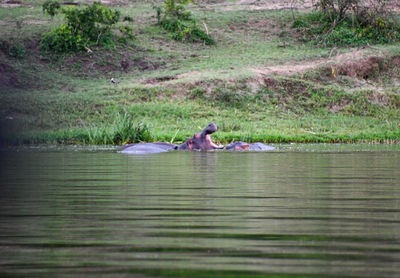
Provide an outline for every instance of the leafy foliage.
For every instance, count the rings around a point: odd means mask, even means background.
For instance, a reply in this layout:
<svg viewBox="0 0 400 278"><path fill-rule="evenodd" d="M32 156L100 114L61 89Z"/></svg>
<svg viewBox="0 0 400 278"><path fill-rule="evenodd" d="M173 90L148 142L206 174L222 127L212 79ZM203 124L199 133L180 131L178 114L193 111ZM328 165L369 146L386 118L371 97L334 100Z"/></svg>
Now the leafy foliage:
<svg viewBox="0 0 400 278"><path fill-rule="evenodd" d="M306 41L312 41L318 44L330 46L357 45L361 45L369 43L388 43L400 40L400 25L385 6L385 0L370 0L368 6L362 1L358 0L345 0L341 1L327 0L320 0L318 3L319 11L299 17L293 22L292 27L297 29L301 34L301 40Z"/></svg>
<svg viewBox="0 0 400 278"><path fill-rule="evenodd" d="M58 52L79 51L94 45L105 45L112 44L111 28L118 22L120 15L120 11L112 10L102 5L101 3L96 2L91 5L83 9L79 9L75 7L62 8L61 11L65 17L66 23L44 35L42 38L41 43L42 49L46 50L50 50Z"/></svg>
<svg viewBox="0 0 400 278"><path fill-rule="evenodd" d="M9 56L14 58L21 59L25 57L26 55L26 49L24 45L21 41L17 40L12 40L8 41L0 39L0 50L5 54Z"/></svg>
<svg viewBox="0 0 400 278"><path fill-rule="evenodd" d="M348 11L354 7L361 0L319 0L316 4L317 6L322 12L324 14L333 22L335 20L339 20L345 17L347 11Z"/></svg>
<svg viewBox="0 0 400 278"><path fill-rule="evenodd" d="M215 42L208 33L200 29L197 25L197 20L192 16L191 12L186 10L185 6L192 1L190 0L167 0L163 3L165 4L164 9L160 7L155 7L157 14L157 18L158 24L171 33L172 38L178 41L203 42L208 45L215 44Z"/></svg>
<svg viewBox="0 0 400 278"><path fill-rule="evenodd" d="M46 0L42 6L42 8L43 12L48 14L52 17L54 17L59 11L59 10L61 7L60 3L56 0Z"/></svg>

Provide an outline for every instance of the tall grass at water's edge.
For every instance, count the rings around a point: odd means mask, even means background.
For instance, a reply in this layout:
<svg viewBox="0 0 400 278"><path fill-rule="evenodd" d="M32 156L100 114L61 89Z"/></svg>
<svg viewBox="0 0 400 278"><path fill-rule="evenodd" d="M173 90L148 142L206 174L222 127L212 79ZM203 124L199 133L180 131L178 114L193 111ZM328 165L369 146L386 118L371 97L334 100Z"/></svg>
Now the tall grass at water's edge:
<svg viewBox="0 0 400 278"><path fill-rule="evenodd" d="M141 123L136 123L134 119L126 112L122 114L118 113L111 125L93 126L87 129L87 141L84 143L91 144L123 144L133 142L133 143L138 142L151 141L152 137L151 133L147 124Z"/></svg>
<svg viewBox="0 0 400 278"><path fill-rule="evenodd" d="M8 145L31 144L51 143L58 144L79 144L102 145L114 144L119 145L130 143L145 142L152 141L153 137L147 124L135 121L129 113L117 113L111 124L102 124L97 126L93 125L84 129L78 129L38 132L32 132L19 135L15 137L9 135L7 136L0 136L0 143Z"/></svg>
<svg viewBox="0 0 400 278"><path fill-rule="evenodd" d="M24 144L79 144L102 145L121 145L129 143L148 142L154 142L158 141L180 143L191 137L184 134L175 134L155 133L151 132L146 124L140 123L135 123L130 120L124 125L113 127L106 125L98 127L93 126L86 129L79 129L54 131L35 133L28 133L15 138L0 138L0 143L17 145ZM298 134L294 135L272 134L255 134L235 132L222 132L213 136L213 140L224 144L237 141L273 143L357 143L388 144L400 144L400 131L396 132L369 133L345 134ZM128 129L129 125L133 128Z"/></svg>

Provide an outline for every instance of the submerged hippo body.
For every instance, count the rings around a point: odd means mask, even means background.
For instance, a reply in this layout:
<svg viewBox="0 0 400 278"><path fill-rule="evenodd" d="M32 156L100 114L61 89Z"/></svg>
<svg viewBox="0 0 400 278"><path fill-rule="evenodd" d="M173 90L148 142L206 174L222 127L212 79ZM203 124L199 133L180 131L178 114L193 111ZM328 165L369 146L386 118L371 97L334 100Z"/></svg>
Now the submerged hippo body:
<svg viewBox="0 0 400 278"><path fill-rule="evenodd" d="M199 150L206 151L216 149L221 149L224 147L221 145L216 145L211 139L211 134L217 131L218 129L216 124L212 123L205 128L202 132L194 134L193 138L191 138L186 141L181 145L177 148L180 150Z"/></svg>
<svg viewBox="0 0 400 278"><path fill-rule="evenodd" d="M248 143L240 141L229 144L225 148L226 150L237 151L267 151L274 150L277 148L261 143L258 142L254 143Z"/></svg>
<svg viewBox="0 0 400 278"><path fill-rule="evenodd" d="M179 147L177 146L178 145L161 142L158 142L154 143L143 143L131 144L124 146L122 150L120 151L121 153L132 154L142 154L159 153L177 149Z"/></svg>

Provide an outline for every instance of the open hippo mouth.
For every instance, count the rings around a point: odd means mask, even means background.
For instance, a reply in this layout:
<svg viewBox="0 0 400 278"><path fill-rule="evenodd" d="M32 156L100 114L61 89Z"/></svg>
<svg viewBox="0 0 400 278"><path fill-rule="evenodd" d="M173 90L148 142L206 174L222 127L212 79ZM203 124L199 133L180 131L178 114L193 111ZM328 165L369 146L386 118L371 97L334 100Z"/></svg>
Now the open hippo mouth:
<svg viewBox="0 0 400 278"><path fill-rule="evenodd" d="M218 130L218 126L214 123L210 123L202 132L194 134L193 138L188 139L188 140L178 147L178 149L183 150L207 150L220 149L224 147L222 145L218 145L213 142L210 135Z"/></svg>

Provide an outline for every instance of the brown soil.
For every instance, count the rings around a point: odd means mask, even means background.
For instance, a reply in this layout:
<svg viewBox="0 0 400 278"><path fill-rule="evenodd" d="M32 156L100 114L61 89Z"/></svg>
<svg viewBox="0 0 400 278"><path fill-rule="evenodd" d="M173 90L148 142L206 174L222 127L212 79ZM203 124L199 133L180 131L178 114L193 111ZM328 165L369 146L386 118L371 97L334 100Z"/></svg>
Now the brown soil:
<svg viewBox="0 0 400 278"><path fill-rule="evenodd" d="M234 2L224 1L199 1L202 2L206 2L203 6L204 9L217 10L227 11L236 10L281 10L285 9L302 10L314 8L316 4L317 0L304 0L300 1L286 0L239 0ZM386 6L390 9L396 11L400 11L400 3L398 3L398 0L391 0L386 3Z"/></svg>
<svg viewBox="0 0 400 278"><path fill-rule="evenodd" d="M355 61L347 62L343 64L339 65L331 65L331 71L335 75L339 75L348 76L354 78L358 78L367 79L372 76L377 74L385 69L386 67L384 59L381 57L367 57L369 58L359 61Z"/></svg>
<svg viewBox="0 0 400 278"><path fill-rule="evenodd" d="M394 56L390 59L386 59L380 56L371 56L359 60L346 62L341 64L333 64L329 66L323 67L320 70L321 74L335 78L339 76L347 76L353 78L359 79L363 79L367 80L377 76L382 73L394 73L400 71L400 56Z"/></svg>
<svg viewBox="0 0 400 278"><path fill-rule="evenodd" d="M23 3L21 1L17 0L2 0L0 3L0 7L3 8L8 8L19 7L23 5Z"/></svg>
<svg viewBox="0 0 400 278"><path fill-rule="evenodd" d="M351 77L359 77L364 78L372 74L378 67L380 71L382 65L378 65L382 60L378 58L372 58L377 56L379 57L383 55L381 52L370 48L359 48L347 53L337 55L329 58L291 63L281 64L283 65L253 68L249 68L249 70L255 72L259 77L272 76L276 75L283 76L291 76L304 73L310 70L317 69L323 72L331 71L333 66L337 73L350 76ZM201 79L202 72L198 71L191 72L185 73L176 76L174 79L178 79L191 78L197 80ZM150 82L144 82L147 84L156 84L157 79ZM400 58L395 60L396 63L400 63ZM168 81L170 80L157 80L160 82Z"/></svg>
<svg viewBox="0 0 400 278"><path fill-rule="evenodd" d="M260 75L277 75L290 76L302 73L314 69L318 69L334 71L333 74L339 74L354 77L365 78L373 72L377 70L381 70L383 58L379 58L384 54L380 51L366 47L362 48L359 48L347 53L337 55L332 57L304 62L293 63L289 63L281 65L258 68L251 68L250 70Z"/></svg>
<svg viewBox="0 0 400 278"><path fill-rule="evenodd" d="M271 10L294 9L309 9L313 7L313 0L296 1L296 3L292 5L293 0L241 0L233 3L231 2L218 3L213 5L208 5L208 8L219 10L227 11L236 10Z"/></svg>
<svg viewBox="0 0 400 278"><path fill-rule="evenodd" d="M174 80L178 77L174 76L164 76L162 77L150 78L146 79L143 83L147 85L154 85L159 83L162 82Z"/></svg>

